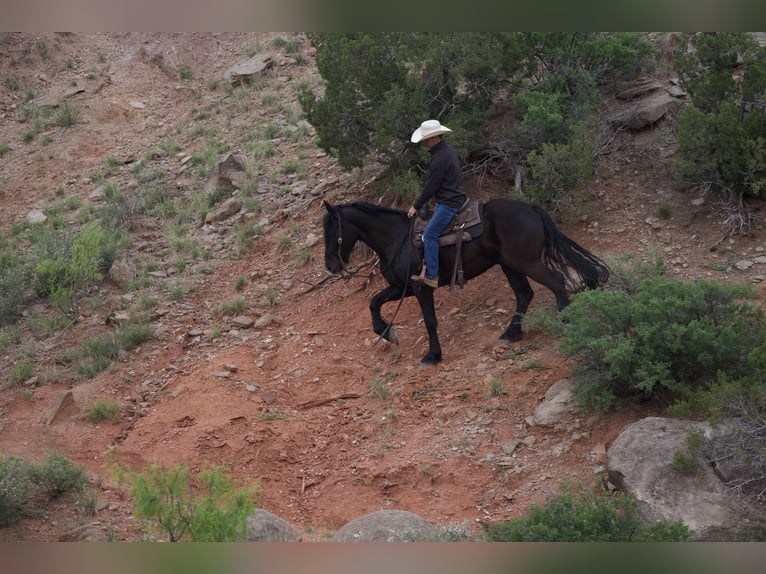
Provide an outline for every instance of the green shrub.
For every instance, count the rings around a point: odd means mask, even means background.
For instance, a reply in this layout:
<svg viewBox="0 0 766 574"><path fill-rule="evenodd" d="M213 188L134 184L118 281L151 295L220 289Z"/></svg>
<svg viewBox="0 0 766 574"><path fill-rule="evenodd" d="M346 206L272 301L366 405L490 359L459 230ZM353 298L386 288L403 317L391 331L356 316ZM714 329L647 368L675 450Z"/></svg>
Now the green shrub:
<svg viewBox="0 0 766 574"><path fill-rule="evenodd" d="M685 448L674 452L673 459L668 466L672 471L682 475L693 475L698 471L700 451L703 441L703 434L701 430L697 429L692 429L687 433L685 441Z"/></svg>
<svg viewBox="0 0 766 574"><path fill-rule="evenodd" d="M111 365L118 357L121 350L129 351L135 349L138 345L152 336L155 331L154 327L139 320L124 325L115 333L109 333L93 337L86 340L81 344L79 350L73 354L73 358L78 361L76 367L77 373L87 378L91 378Z"/></svg>
<svg viewBox="0 0 766 574"><path fill-rule="evenodd" d="M11 385L17 385L22 383L32 377L34 373L33 365L25 361L17 363L9 370L8 377Z"/></svg>
<svg viewBox="0 0 766 574"><path fill-rule="evenodd" d="M100 400L96 400L88 406L86 416L89 421L95 423L103 421L109 421L113 423L119 422L120 418L120 404L114 401Z"/></svg>
<svg viewBox="0 0 766 574"><path fill-rule="evenodd" d="M156 329L151 325L138 321L126 324L119 330L117 336L120 348L129 351L134 349L154 335Z"/></svg>
<svg viewBox="0 0 766 574"><path fill-rule="evenodd" d="M230 300L222 302L215 306L214 310L215 314L231 316L241 312L246 308L246 303L244 297L236 297Z"/></svg>
<svg viewBox="0 0 766 574"><path fill-rule="evenodd" d="M727 468L728 480L725 485L737 494L751 499L754 504L761 504L766 487L766 393L766 339L762 338L754 351L749 354L746 374L738 379L732 379L723 375L708 389L694 396L689 402L692 414L708 417L716 431L702 438L701 449L707 459ZM691 451L694 445L686 447Z"/></svg>
<svg viewBox="0 0 766 574"><path fill-rule="evenodd" d="M60 105L55 114L54 119L55 124L60 127L70 127L76 124L79 118L79 108L76 104L72 104L68 102L65 102Z"/></svg>
<svg viewBox="0 0 766 574"><path fill-rule="evenodd" d="M574 189L583 185L593 173L594 144L581 129L580 135L572 138L568 143L543 143L539 150L532 150L527 157L528 179L525 190L526 195L530 201L545 204L554 214L560 207L562 202L567 203L566 194Z"/></svg>
<svg viewBox="0 0 766 574"><path fill-rule="evenodd" d="M741 199L762 196L766 188L766 76L766 49L758 44L750 34L742 32L727 33L695 33L682 36L679 45L685 48L676 59L675 66L678 71L681 85L691 95L692 105L684 106L679 115L677 180L680 186L710 190L718 196L725 223L732 231L742 233L749 229L752 218L746 211L747 202Z"/></svg>
<svg viewBox="0 0 766 574"><path fill-rule="evenodd" d="M30 476L31 480L39 486L49 497L54 498L66 492L82 492L87 482L87 477L84 465L76 465L69 459L58 453L49 453L41 465L33 465Z"/></svg>
<svg viewBox="0 0 766 574"><path fill-rule="evenodd" d="M154 520L168 537L169 541L240 541L246 538L247 518L254 510L254 505L261 492L257 484L244 488L238 488L226 475L225 468L218 466L206 466L194 481L187 466L180 464L168 470L156 464L141 473L128 473L118 468L119 475L130 483L135 501L135 513L137 517Z"/></svg>
<svg viewBox="0 0 766 574"><path fill-rule="evenodd" d="M685 541L690 538L689 528L679 521L671 523L662 520L642 527L638 503L635 498L622 494L613 494L601 489L588 490L579 485L575 488L564 483L559 494L553 496L543 505L531 505L527 517L491 524L489 530L490 541L509 542L598 542L635 541L640 542Z"/></svg>
<svg viewBox="0 0 766 574"><path fill-rule="evenodd" d="M0 528L7 527L22 518L30 515L32 511L29 506L36 487L31 478L32 465L21 458L13 456L5 458L0 458Z"/></svg>
<svg viewBox="0 0 766 574"><path fill-rule="evenodd" d="M741 300L752 295L752 289L743 285L720 285L705 281L692 283L657 277L642 282L636 293L597 291L586 291L573 296L573 303L561 312L565 330L559 348L566 357L578 359L573 371L576 395L582 405L608 410L618 398L647 400L660 398L671 402L684 399L713 382L720 371L737 377L744 371L748 355L763 337L763 312L757 307Z"/></svg>
<svg viewBox="0 0 766 574"><path fill-rule="evenodd" d="M1 250L0 255L0 323L9 323L21 317L22 310L26 300L25 291L29 283L29 272L19 256L9 251Z"/></svg>
<svg viewBox="0 0 766 574"><path fill-rule="evenodd" d="M102 278L116 258L117 248L117 238L114 233L109 233L99 224L94 222L86 225L77 235L66 232L41 232L35 243L34 264L34 286L39 296L49 296L63 311L73 314L78 312L78 299L80 292Z"/></svg>
<svg viewBox="0 0 766 574"><path fill-rule="evenodd" d="M655 249L648 249L643 259L634 253L622 253L614 257L609 261L610 273L608 287L613 290L617 290L632 294L637 292L642 281L664 275L665 271L664 261L661 252Z"/></svg>

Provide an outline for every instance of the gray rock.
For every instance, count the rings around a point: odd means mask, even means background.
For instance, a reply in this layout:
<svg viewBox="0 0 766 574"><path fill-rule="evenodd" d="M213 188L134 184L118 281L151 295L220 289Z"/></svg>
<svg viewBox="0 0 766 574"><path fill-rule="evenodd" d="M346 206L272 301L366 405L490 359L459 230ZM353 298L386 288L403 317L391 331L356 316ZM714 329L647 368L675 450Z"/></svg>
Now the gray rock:
<svg viewBox="0 0 766 574"><path fill-rule="evenodd" d="M33 224L38 223L43 223L47 220L47 216L41 210L37 209L33 209L28 213L26 218L28 222Z"/></svg>
<svg viewBox="0 0 766 574"><path fill-rule="evenodd" d="M264 509L256 509L254 513L247 518L247 541L254 542L301 542L302 538L298 530L283 519Z"/></svg>
<svg viewBox="0 0 766 574"><path fill-rule="evenodd" d="M662 118L666 113L674 111L680 107L683 103L680 99L676 98L666 92L661 94L649 96L638 100L636 104L627 110L611 118L613 123L636 131L641 130L650 126Z"/></svg>
<svg viewBox="0 0 766 574"><path fill-rule="evenodd" d="M411 512L399 510L381 510L356 518L344 526L329 540L339 542L395 542L436 540L438 536L438 529L421 517Z"/></svg>
<svg viewBox="0 0 766 574"><path fill-rule="evenodd" d="M230 197L215 210L207 214L205 218L205 224L211 224L209 223L224 221L239 212L242 207L242 201L236 197Z"/></svg>
<svg viewBox="0 0 766 574"><path fill-rule="evenodd" d="M57 394L48 410L44 422L46 426L50 426L51 424L76 413L77 409L73 393L68 389Z"/></svg>
<svg viewBox="0 0 766 574"><path fill-rule="evenodd" d="M90 523L75 528L60 536L59 541L62 542L103 542L107 541L107 537L103 529L101 528L100 523Z"/></svg>
<svg viewBox="0 0 766 574"><path fill-rule="evenodd" d="M114 283L118 287L123 288L128 282L136 277L136 269L134 264L126 257L114 262L110 268L107 274L108 279Z"/></svg>
<svg viewBox="0 0 766 574"><path fill-rule="evenodd" d="M272 67L273 63L271 56L265 56L260 54L256 54L250 58L236 65L228 70L224 74L224 80L228 82L235 87L246 83L250 83L254 76L258 76L264 71Z"/></svg>
<svg viewBox="0 0 766 574"><path fill-rule="evenodd" d="M546 392L544 400L537 407L534 414L534 424L541 426L554 426L571 418L576 411L576 402L572 391L574 384L568 380L564 379L553 384Z"/></svg>
<svg viewBox="0 0 766 574"><path fill-rule="evenodd" d="M651 522L663 519L670 521L681 520L691 529L696 540L709 541L733 540L754 528L755 520L747 506L727 489L710 465L700 456L698 471L685 475L669 468L677 452L687 453L686 442L689 432L695 429L709 435L712 429L707 423L655 417L648 417L625 427L607 452L607 470L611 482L637 498L644 519Z"/></svg>

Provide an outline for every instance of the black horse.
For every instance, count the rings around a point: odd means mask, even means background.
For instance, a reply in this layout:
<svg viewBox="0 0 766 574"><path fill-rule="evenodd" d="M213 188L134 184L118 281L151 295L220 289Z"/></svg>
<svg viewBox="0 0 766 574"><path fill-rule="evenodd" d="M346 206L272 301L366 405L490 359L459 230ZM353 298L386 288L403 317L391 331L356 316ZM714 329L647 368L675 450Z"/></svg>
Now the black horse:
<svg viewBox="0 0 766 574"><path fill-rule="evenodd" d="M610 271L604 262L558 230L549 215L542 207L504 198L489 200L484 206L485 222L483 233L477 238L462 244L464 279L469 280L483 273L495 265L500 265L515 295L516 308L509 325L500 337L501 341L516 341L522 338L521 323L534 294L527 277L549 288L555 295L559 311L570 303L566 288L567 281L575 281L574 291L602 286L608 279ZM422 263L420 253L412 244L412 222L403 211L361 202L333 206L324 201L327 212L324 217L325 263L329 272L338 273L346 268L352 249L358 240L366 244L379 256L381 273L390 285L374 295L370 303L374 333L392 342L398 342L395 329L381 317L381 306L387 302L414 295L420 305L429 339L429 350L422 360L421 366L435 365L442 360L442 353L437 332L437 320L434 307L433 289L416 285L409 277L419 272ZM455 262L455 246L441 246L440 251L440 286L449 283Z"/></svg>

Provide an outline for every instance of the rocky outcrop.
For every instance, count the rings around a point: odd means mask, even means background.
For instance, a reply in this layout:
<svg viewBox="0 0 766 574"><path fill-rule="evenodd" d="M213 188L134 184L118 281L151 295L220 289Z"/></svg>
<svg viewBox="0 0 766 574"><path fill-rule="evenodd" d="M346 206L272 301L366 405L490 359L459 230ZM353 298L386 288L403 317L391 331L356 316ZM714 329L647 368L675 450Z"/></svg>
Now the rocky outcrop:
<svg viewBox="0 0 766 574"><path fill-rule="evenodd" d="M607 465L610 481L638 500L644 519L650 522L661 520L682 521L692 530L694 539L705 541L735 540L747 535L757 527L759 521L751 506L731 493L700 453L696 472L684 473L673 470L670 466L677 452L688 453L686 442L690 432L697 430L707 436L713 431L708 423L666 418L648 417L625 427L607 452Z"/></svg>
<svg viewBox="0 0 766 574"><path fill-rule="evenodd" d="M331 541L340 542L388 542L421 541L435 540L438 535L438 530L430 523L416 514L401 510L381 510L360 517L353 520L344 526L332 537Z"/></svg>
<svg viewBox="0 0 766 574"><path fill-rule="evenodd" d="M283 519L264 509L257 509L254 513L247 518L247 541L254 542L300 542L302 538L298 530Z"/></svg>

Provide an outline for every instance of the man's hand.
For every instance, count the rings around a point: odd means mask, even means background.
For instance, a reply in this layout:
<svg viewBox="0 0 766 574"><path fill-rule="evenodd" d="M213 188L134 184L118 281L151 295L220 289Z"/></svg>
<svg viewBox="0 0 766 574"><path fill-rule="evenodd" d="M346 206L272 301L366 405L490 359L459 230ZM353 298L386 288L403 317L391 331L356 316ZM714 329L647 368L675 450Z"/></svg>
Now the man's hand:
<svg viewBox="0 0 766 574"><path fill-rule="evenodd" d="M417 215L417 211L412 205L409 209L407 214L410 219L414 217Z"/></svg>

